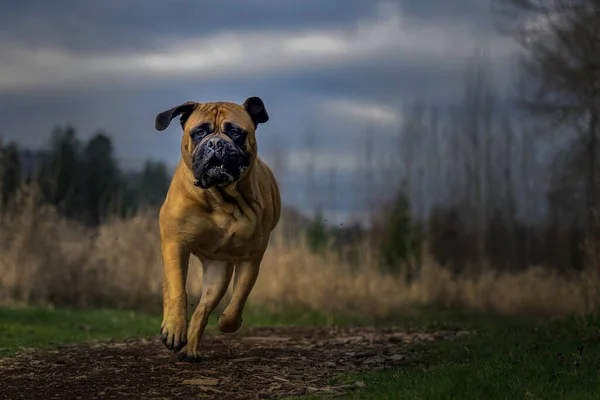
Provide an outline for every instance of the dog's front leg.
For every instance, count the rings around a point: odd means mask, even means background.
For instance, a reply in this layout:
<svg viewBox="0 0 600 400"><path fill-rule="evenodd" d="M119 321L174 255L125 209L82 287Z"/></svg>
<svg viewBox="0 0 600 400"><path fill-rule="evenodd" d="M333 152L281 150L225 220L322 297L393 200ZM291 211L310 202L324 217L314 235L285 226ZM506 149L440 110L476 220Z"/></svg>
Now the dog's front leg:
<svg viewBox="0 0 600 400"><path fill-rule="evenodd" d="M218 320L218 327L221 332L226 333L231 333L235 332L241 327L243 310L250 293L258 277L262 257L256 260L241 262L235 266L234 286L230 303Z"/></svg>
<svg viewBox="0 0 600 400"><path fill-rule="evenodd" d="M187 295L185 289L185 285L188 269L190 253L185 247L178 243L174 242L162 242L162 250L163 266L165 275L165 279L163 283L163 290L164 302L163 311L165 315L161 330L162 341L168 349L177 351L187 344L186 334L187 322Z"/></svg>
<svg viewBox="0 0 600 400"><path fill-rule="evenodd" d="M203 269L202 296L198 305L193 314L187 335L188 339L187 345L181 350L180 359L187 361L196 361L200 359L199 345L210 315L219 303L226 292L232 277L233 271L233 264L227 262L202 259Z"/></svg>

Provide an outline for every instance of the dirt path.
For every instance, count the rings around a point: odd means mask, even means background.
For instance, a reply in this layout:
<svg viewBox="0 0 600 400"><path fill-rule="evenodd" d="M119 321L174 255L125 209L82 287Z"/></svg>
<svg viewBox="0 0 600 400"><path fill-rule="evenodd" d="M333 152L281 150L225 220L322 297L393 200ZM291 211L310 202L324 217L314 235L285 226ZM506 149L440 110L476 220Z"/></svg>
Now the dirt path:
<svg viewBox="0 0 600 400"><path fill-rule="evenodd" d="M158 338L129 340L121 343L105 343L58 348L41 352L28 351L13 358L0 359L0 399L110 399L186 399L190 398L223 399L248 399L281 398L315 393L332 394L354 390L364 385L361 381L345 386L329 387L330 378L344 373L378 369L407 364L416 361L407 357L406 346L416 342L444 339L450 340L466 332L403 332L370 328L312 328L279 327L248 329L243 334L223 336L205 336L202 343L205 350L205 360L194 364L178 362L176 356L164 348Z"/></svg>

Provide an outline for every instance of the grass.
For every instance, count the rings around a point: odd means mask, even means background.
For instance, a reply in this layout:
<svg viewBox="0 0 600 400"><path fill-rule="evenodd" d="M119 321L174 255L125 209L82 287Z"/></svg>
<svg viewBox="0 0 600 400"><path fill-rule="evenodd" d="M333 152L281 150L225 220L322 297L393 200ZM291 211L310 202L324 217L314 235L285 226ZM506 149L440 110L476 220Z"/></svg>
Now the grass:
<svg viewBox="0 0 600 400"><path fill-rule="evenodd" d="M155 334L160 326L160 318L151 315L126 311L106 310L81 311L71 310L34 309L0 309L0 356L10 356L24 348L37 348L58 345L64 345L85 342L92 340L121 339L133 336L145 336Z"/></svg>
<svg viewBox="0 0 600 400"><path fill-rule="evenodd" d="M414 365L381 372L348 375L331 383L335 384L362 381L367 385L364 390L348 395L347 399L505 399L597 399L600 391L600 319L596 317L574 317L557 320L544 320L502 317L472 316L466 319L462 315L464 326L478 330L476 335L453 342L442 342L417 346L409 351L420 354L420 362ZM439 328L455 326L451 318L434 324Z"/></svg>
<svg viewBox="0 0 600 400"><path fill-rule="evenodd" d="M24 348L35 348L86 342L92 340L121 339L138 336L149 336L157 334L160 325L161 317L157 315L121 310L87 310L40 308L0 308L0 356L11 355ZM449 313L426 310L406 314L401 319L389 320L378 320L340 315L332 316L308 310L268 310L258 305L249 305L244 312L244 328L251 326L304 326L351 325L401 325L409 329L417 329L425 326L429 327L448 326L462 327L469 323L468 313ZM221 310L217 309L212 315L207 329L214 329Z"/></svg>
<svg viewBox="0 0 600 400"><path fill-rule="evenodd" d="M50 346L82 343L95 340L122 339L130 337L157 335L162 317L156 315L131 311L113 310L79 310L36 308L0 308L0 357L12 355L25 348L38 348ZM335 324L360 323L357 319L346 317L332 318L316 312L286 311L268 312L257 306L249 306L244 313L244 326L319 326ZM215 329L219 313L217 309L210 318L208 329Z"/></svg>

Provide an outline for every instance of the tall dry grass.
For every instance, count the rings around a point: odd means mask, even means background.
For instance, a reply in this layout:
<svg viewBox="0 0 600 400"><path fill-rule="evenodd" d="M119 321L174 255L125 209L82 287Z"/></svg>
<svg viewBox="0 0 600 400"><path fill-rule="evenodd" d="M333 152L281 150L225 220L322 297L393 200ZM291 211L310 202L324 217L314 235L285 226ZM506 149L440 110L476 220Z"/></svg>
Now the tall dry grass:
<svg viewBox="0 0 600 400"><path fill-rule="evenodd" d="M327 314L352 313L375 317L389 317L415 305L451 306L508 313L538 313L556 315L598 311L600 304L600 262L592 261L588 270L568 279L539 267L533 267L523 273L508 276L487 271L476 277L455 277L426 256L419 278L407 284L401 276L382 275L373 264L374 254L365 246L360 253L362 258L358 268L352 268L332 252L321 255L312 254L302 242L289 244L276 239L267 252L258 281L251 295L251 302L267 308L295 307L320 311ZM160 312L162 271L156 211L149 211L127 220L114 219L94 230L60 217L53 209L37 205L35 193L24 187L17 205L0 213L0 303L47 304L60 306L129 308ZM196 304L201 288L201 269L197 260L192 258L188 282L189 303Z"/></svg>

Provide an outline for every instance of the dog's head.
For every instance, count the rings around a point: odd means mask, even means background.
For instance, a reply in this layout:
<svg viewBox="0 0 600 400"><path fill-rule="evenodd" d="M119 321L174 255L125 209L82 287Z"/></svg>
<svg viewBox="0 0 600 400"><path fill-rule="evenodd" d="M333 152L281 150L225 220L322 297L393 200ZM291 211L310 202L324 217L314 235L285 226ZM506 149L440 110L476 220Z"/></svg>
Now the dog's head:
<svg viewBox="0 0 600 400"><path fill-rule="evenodd" d="M173 118L180 116L180 121L183 131L183 136L181 147L183 160L193 172L196 186L206 189L216 185L227 185L240 179L252 165L256 157L257 149L255 131L258 124L267 122L269 118L262 100L257 97L250 97L242 105L226 102L199 103L195 102L187 102L161 112L156 117L155 126L158 131L166 130Z"/></svg>

